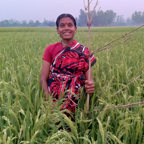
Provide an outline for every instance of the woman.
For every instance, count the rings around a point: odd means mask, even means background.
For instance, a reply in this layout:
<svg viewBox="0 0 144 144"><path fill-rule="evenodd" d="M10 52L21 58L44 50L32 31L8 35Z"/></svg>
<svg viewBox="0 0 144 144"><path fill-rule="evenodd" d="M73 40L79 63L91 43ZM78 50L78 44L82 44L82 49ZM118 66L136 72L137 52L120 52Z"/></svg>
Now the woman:
<svg viewBox="0 0 144 144"><path fill-rule="evenodd" d="M78 94L79 92L79 88L85 85L86 93L90 94L94 93L95 87L93 82L91 69L89 69L89 49L86 47L80 44L75 40L74 39L77 29L76 22L73 16L69 14L62 14L56 19L57 32L61 38L61 41L47 46L44 52L43 59L43 64L41 72L41 84L47 100L49 96L50 93L55 99L61 98L59 97L64 98L64 103L61 109L67 109L71 111L71 112L75 112L75 107L76 109L78 99L77 98L74 94ZM93 65L96 61L95 57L91 55L91 65ZM88 81L88 74L90 71L90 77Z"/></svg>

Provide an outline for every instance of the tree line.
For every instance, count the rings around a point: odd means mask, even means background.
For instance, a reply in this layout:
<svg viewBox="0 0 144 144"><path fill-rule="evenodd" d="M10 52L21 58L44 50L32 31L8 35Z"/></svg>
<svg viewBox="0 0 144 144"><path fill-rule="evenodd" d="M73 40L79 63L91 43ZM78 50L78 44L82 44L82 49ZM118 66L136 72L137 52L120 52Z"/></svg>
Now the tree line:
<svg viewBox="0 0 144 144"><path fill-rule="evenodd" d="M126 19L122 16L121 15L117 15L113 10L108 10L104 11L100 10L101 11L95 11L93 17L92 22L92 26L130 26L144 24L144 12L139 11L135 11L131 16L131 17ZM38 20L34 21L35 20L25 21L27 20L19 21L15 20L11 19L12 20L4 20L0 21L0 27L55 27L55 21L51 21L44 19L43 23ZM83 10L81 8L80 13L80 14L78 18L76 18L77 24L77 25L82 27L87 26L87 13Z"/></svg>

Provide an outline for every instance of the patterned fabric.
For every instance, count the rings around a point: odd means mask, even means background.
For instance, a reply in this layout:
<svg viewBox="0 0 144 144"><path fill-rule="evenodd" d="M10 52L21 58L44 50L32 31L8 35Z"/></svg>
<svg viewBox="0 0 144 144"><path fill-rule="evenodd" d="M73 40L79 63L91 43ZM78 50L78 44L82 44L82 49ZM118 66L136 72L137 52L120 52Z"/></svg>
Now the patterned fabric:
<svg viewBox="0 0 144 144"><path fill-rule="evenodd" d="M75 109L77 105L78 99L77 97L79 92L79 88L83 86L85 81L85 72L88 70L89 66L89 49L78 43L75 43L75 45L67 47L58 53L53 60L50 69L51 73L49 78L48 81L48 88L49 92L53 95L53 97L57 99L62 98L64 98L64 103L61 109L67 109L71 111L71 112L75 112ZM93 65L96 61L95 57L93 56L91 56L91 65Z"/></svg>

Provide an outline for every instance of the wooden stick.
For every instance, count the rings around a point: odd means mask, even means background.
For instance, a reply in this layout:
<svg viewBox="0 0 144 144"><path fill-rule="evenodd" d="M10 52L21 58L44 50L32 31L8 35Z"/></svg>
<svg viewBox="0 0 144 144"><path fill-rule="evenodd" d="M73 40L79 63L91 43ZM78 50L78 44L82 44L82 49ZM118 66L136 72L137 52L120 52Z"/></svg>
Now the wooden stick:
<svg viewBox="0 0 144 144"><path fill-rule="evenodd" d="M91 38L90 27L91 23L90 10L90 1L88 0L88 13L87 18L88 22L87 23L88 27L88 31L89 43L89 51L91 48ZM86 112L88 116L89 112L89 94L87 94L87 112ZM90 59L90 55L89 57L89 72L90 70L91 66L90 62L91 64ZM90 72L88 74L88 82L90 79Z"/></svg>
<svg viewBox="0 0 144 144"><path fill-rule="evenodd" d="M88 30L89 44L89 51L91 51L91 33L90 29L92 21L92 16L94 13L95 10L98 3L98 0L97 1L93 9L92 14L92 15L91 14L90 9L90 5L92 1L93 0L88 0L88 5L86 9L86 5L85 8L88 12L87 15L87 22ZM86 107L87 105L86 112L88 116L89 113L89 94L87 94L87 98ZM90 81L90 71L91 67L90 54L89 56L89 70L88 77L88 81ZM85 3L83 4L85 5Z"/></svg>

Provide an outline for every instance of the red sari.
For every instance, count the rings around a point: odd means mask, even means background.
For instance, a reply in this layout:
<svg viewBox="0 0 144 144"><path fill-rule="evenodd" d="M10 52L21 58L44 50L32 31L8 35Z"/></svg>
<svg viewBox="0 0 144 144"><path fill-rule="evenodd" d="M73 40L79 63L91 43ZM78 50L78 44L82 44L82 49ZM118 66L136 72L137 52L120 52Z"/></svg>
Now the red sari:
<svg viewBox="0 0 144 144"><path fill-rule="evenodd" d="M61 109L67 109L71 111L71 112L75 112L75 108L76 108L78 102L78 98L79 88L83 86L84 86L85 80L85 73L88 69L89 67L89 49L86 47L85 47L77 42L73 44L75 45L66 47L66 48L62 50L53 58L52 63L50 69L51 72L49 77L48 80L48 89L55 99L64 98L64 104L63 104ZM95 57L93 56L91 56L91 65L93 65L96 61Z"/></svg>

